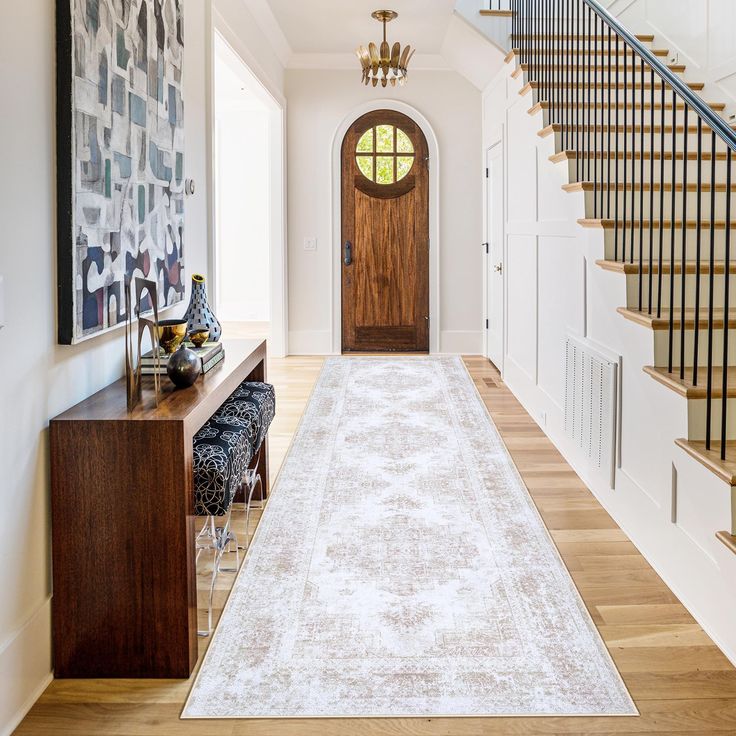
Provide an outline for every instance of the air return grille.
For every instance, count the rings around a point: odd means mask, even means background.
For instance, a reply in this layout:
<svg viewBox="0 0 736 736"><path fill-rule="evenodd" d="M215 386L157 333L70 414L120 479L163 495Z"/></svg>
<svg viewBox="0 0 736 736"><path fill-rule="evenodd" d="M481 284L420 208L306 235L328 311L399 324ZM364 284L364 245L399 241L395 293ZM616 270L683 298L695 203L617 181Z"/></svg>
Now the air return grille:
<svg viewBox="0 0 736 736"><path fill-rule="evenodd" d="M566 342L565 405L565 434L582 452L592 471L599 472L610 478L610 487L614 486L615 476L617 392L617 380L618 364L604 356L584 340L570 336Z"/></svg>

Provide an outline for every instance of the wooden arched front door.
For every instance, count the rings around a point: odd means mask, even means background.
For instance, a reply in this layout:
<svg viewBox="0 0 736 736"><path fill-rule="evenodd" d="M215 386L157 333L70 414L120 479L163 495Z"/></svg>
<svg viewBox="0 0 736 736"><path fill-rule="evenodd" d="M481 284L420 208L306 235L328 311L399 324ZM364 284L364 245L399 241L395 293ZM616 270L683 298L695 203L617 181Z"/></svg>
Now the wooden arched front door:
<svg viewBox="0 0 736 736"><path fill-rule="evenodd" d="M342 143L342 347L344 352L367 351L427 352L429 348L429 208L428 146L423 131L408 117L395 111L377 110L362 116L349 129Z"/></svg>

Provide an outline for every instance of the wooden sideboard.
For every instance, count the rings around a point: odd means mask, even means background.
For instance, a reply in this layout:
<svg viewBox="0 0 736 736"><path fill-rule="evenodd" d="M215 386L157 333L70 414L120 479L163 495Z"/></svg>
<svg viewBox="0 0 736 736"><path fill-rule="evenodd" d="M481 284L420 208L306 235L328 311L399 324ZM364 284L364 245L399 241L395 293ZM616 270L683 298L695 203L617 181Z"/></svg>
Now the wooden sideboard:
<svg viewBox="0 0 736 736"><path fill-rule="evenodd" d="M190 388L177 391L166 377L158 407L150 384L144 384L142 402L128 413L124 378L50 421L50 436L53 566L53 633L55 677L188 678L198 658L193 471L193 436L243 380L266 380L266 342L257 340L223 341L226 354L224 361ZM263 447L259 469L268 489L267 447Z"/></svg>

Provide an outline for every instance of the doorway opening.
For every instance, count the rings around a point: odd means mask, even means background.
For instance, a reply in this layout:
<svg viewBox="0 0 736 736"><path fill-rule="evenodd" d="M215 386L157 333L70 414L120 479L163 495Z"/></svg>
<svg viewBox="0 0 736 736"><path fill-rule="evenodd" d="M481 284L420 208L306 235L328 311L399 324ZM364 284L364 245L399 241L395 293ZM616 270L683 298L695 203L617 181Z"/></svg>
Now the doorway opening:
<svg viewBox="0 0 736 736"><path fill-rule="evenodd" d="M342 226L341 283L342 303L342 352L429 352L429 155L427 141L421 128L408 116L395 110L379 109L364 114L349 127L343 139L341 157Z"/></svg>
<svg viewBox="0 0 736 736"><path fill-rule="evenodd" d="M214 150L215 290L217 315L227 336L237 338L269 338L269 353L279 356L286 353L283 301L283 217L283 110L231 46L216 31L214 42Z"/></svg>
<svg viewBox="0 0 736 736"><path fill-rule="evenodd" d="M505 322L505 284L504 263L505 259L504 216L504 163L502 142L498 142L486 151L486 207L485 220L486 224L485 273L486 330L485 351L486 357L503 373Z"/></svg>

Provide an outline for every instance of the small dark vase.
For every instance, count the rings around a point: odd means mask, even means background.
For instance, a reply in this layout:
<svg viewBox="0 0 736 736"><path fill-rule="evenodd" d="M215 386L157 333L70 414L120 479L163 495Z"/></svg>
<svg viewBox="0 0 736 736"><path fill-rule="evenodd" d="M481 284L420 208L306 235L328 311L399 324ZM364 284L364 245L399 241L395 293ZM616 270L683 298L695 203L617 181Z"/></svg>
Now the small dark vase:
<svg viewBox="0 0 736 736"><path fill-rule="evenodd" d="M179 388L186 388L192 386L199 376L201 369L201 359L191 350L183 345L169 358L167 366L167 373L172 382Z"/></svg>
<svg viewBox="0 0 736 736"><path fill-rule="evenodd" d="M222 334L222 328L220 323L212 311L208 303L205 285L205 277L199 274L192 274L192 286L190 302L184 317L188 322L188 333L197 328L206 327L209 331L209 340L213 342L218 342Z"/></svg>

